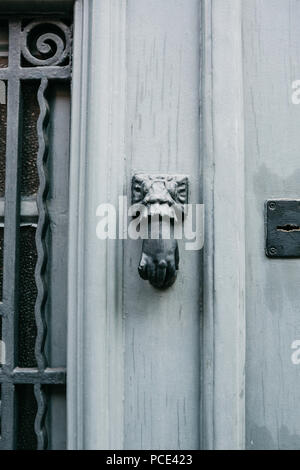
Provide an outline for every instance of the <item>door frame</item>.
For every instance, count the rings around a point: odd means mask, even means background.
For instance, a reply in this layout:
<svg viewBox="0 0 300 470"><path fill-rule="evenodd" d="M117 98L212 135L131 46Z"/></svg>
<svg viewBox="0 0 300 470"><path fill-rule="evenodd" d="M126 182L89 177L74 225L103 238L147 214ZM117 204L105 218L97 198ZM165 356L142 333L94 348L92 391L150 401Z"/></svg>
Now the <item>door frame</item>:
<svg viewBox="0 0 300 470"><path fill-rule="evenodd" d="M123 390L124 386L123 347L124 335L122 306L123 250L119 243L111 241L99 244L96 235L96 207L102 202L116 202L119 195L124 194L125 168L126 60L126 2L119 0L75 0L71 147L68 312L68 449L123 449ZM201 115L201 142L199 154L202 161L206 220L203 277L204 291L203 324L201 338L202 352L201 447L207 449L245 449L245 263L244 140L242 43L242 0L198 0L201 11ZM107 185L108 175L112 183Z"/></svg>
<svg viewBox="0 0 300 470"><path fill-rule="evenodd" d="M68 449L123 449L123 330L122 293L122 245L116 240L99 241L96 236L96 211L99 204L108 202L117 204L118 198L124 191L124 165L126 74L125 52L126 48L126 3L122 0L76 0L74 12L74 39L70 176L69 272L68 299L68 385L67 389L68 429Z"/></svg>

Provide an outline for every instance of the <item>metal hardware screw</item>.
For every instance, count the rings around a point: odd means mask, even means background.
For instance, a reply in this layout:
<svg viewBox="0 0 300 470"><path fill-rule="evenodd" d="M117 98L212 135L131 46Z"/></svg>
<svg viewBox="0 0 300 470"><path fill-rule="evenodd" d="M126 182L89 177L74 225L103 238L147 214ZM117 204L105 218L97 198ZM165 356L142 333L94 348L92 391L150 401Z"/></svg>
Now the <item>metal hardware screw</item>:
<svg viewBox="0 0 300 470"><path fill-rule="evenodd" d="M270 249L269 247L269 254L272 255L276 255L277 253L277 249L275 247L271 247Z"/></svg>
<svg viewBox="0 0 300 470"><path fill-rule="evenodd" d="M276 203L274 202L270 202L269 205L269 209L271 210L275 210L276 208Z"/></svg>

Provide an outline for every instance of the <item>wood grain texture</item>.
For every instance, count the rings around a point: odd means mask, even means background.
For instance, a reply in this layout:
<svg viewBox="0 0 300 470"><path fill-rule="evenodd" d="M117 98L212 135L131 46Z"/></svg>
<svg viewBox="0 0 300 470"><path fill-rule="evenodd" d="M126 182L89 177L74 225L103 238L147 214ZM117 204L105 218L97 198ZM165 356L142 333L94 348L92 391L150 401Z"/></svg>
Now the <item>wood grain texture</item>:
<svg viewBox="0 0 300 470"><path fill-rule="evenodd" d="M200 348L201 286L200 253L184 251L184 244L180 245L181 259L178 278L175 284L166 291L161 292L139 278L137 269L141 252L141 241L126 241L125 246L124 306L125 323L125 449L197 449L200 444ZM191 192L190 201L194 203L200 202L201 193L199 139L200 123L199 119L200 3L196 0L129 0L127 18L127 125L126 144L128 195L130 191L131 176L133 172L184 174L189 175Z"/></svg>
<svg viewBox="0 0 300 470"><path fill-rule="evenodd" d="M300 78L300 3L295 0L244 0L243 8L245 100L246 164L247 302L247 359L246 382L247 447L253 449L300 449L300 423L299 400L300 380L299 367L291 362L292 350L291 343L300 338L300 326L299 305L300 301L299 280L300 261L296 259L268 259L264 253L264 200L272 198L299 198L300 107L292 103L292 82Z"/></svg>

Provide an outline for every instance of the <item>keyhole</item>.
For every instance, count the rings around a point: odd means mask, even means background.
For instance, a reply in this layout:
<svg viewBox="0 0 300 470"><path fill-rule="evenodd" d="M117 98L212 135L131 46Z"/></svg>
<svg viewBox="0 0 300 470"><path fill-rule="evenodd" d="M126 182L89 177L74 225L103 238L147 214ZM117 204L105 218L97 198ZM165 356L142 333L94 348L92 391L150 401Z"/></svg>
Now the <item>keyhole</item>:
<svg viewBox="0 0 300 470"><path fill-rule="evenodd" d="M300 227L294 224L287 224L283 226L278 226L277 229L278 231L287 232L291 232L300 231Z"/></svg>

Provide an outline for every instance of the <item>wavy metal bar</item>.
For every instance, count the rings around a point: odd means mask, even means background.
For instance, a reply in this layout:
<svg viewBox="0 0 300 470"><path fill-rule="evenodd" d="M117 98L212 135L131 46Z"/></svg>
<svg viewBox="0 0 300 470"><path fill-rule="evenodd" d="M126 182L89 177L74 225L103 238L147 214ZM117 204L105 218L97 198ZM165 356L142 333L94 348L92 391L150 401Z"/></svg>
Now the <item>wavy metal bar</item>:
<svg viewBox="0 0 300 470"><path fill-rule="evenodd" d="M47 410L47 403L44 391L41 384L34 384L34 392L38 407L37 413L34 426L35 431L37 438L37 450L43 450L47 449L48 441L47 430L46 432L45 422Z"/></svg>
<svg viewBox="0 0 300 470"><path fill-rule="evenodd" d="M39 179L39 189L37 195L37 204L39 216L36 234L36 245L38 257L35 272L35 278L37 289L37 297L35 307L35 315L37 330L37 334L35 348L35 353L38 369L42 372L46 367L47 363L44 351L47 330L47 326L45 318L48 293L47 288L46 275L48 256L46 242L46 236L49 224L49 219L47 207L47 197L49 188L47 166L48 152L49 148L47 131L49 120L49 106L45 95L48 85L48 78L42 78L38 92L38 101L40 109L40 113L37 125L37 129L39 145L37 160L37 164ZM47 408L46 403L46 399L41 384L34 384L34 391L37 402L38 409L35 421L35 430L37 437L38 450L46 449L47 445L47 434L45 426L45 420Z"/></svg>
<svg viewBox="0 0 300 470"><path fill-rule="evenodd" d="M39 212L38 224L36 232L36 244L38 257L36 266L35 275L37 290L37 297L35 307L35 316L37 328L37 334L35 348L35 353L37 364L39 370L44 370L46 366L46 360L44 350L47 328L45 319L47 296L47 291L46 272L48 257L46 242L46 236L49 223L49 219L47 207L47 196L49 187L47 170L48 144L47 128L49 120L49 106L45 94L48 84L48 79L42 78L38 93L38 101L40 108L40 115L37 124L37 128L39 144L39 149L37 159L38 174L40 183L37 198L38 214Z"/></svg>

